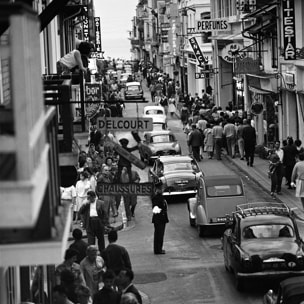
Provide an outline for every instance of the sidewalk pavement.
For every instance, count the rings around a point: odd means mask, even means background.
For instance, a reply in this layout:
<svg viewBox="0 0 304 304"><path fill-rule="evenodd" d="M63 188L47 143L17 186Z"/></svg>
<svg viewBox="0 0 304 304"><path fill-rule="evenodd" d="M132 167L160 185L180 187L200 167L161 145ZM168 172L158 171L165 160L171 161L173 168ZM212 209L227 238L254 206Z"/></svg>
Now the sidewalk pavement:
<svg viewBox="0 0 304 304"><path fill-rule="evenodd" d="M272 198L270 194L271 185L271 181L268 177L268 169L269 161L265 159L261 159L261 158L255 155L253 167L247 166L247 162L238 158L231 158L230 156L224 155L224 156L243 172L247 174L249 178L253 180L269 193L269 202ZM291 208L295 208L294 212L295 212L298 217L304 220L304 212L302 208L302 205L299 198L295 197L295 191L288 189L285 185L285 181L283 178L282 187L282 195L275 195L276 201L287 204Z"/></svg>

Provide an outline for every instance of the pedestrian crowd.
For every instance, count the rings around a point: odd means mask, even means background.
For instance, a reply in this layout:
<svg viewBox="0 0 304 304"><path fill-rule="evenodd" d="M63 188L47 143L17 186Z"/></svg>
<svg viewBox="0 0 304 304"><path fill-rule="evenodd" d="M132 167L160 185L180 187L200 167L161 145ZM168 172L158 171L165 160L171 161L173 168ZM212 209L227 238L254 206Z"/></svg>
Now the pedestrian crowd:
<svg viewBox="0 0 304 304"><path fill-rule="evenodd" d="M65 252L64 261L55 268L55 280L53 290L53 303L64 304L98 304L102 303L113 304L142 304L142 297L140 293L133 283L134 275L129 254L126 248L117 243L118 237L118 233L115 229L108 233L108 245L100 252L97 246L89 244L82 239L82 229L75 228L73 232L74 241Z"/></svg>

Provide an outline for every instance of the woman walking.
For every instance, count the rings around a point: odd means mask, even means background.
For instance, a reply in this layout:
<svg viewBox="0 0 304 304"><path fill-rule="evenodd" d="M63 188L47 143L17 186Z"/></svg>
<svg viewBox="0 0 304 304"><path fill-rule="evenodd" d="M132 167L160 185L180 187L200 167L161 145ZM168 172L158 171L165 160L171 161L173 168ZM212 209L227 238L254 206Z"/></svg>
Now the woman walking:
<svg viewBox="0 0 304 304"><path fill-rule="evenodd" d="M88 191L91 190L91 184L88 178L88 176L87 172L80 172L79 176L80 178L81 179L77 181L76 186L76 203L74 209L74 215L76 223L77 223L79 219L78 216L78 212L80 208L84 203L86 200Z"/></svg>
<svg viewBox="0 0 304 304"><path fill-rule="evenodd" d="M169 103L168 110L172 118L173 118L174 114L176 115L176 106L175 99L173 95L171 95L169 99Z"/></svg>
<svg viewBox="0 0 304 304"><path fill-rule="evenodd" d="M303 209L304 209L304 153L300 153L299 156L299 160L295 165L293 169L291 178L292 184L293 186L295 183L296 187L296 197L300 197Z"/></svg>

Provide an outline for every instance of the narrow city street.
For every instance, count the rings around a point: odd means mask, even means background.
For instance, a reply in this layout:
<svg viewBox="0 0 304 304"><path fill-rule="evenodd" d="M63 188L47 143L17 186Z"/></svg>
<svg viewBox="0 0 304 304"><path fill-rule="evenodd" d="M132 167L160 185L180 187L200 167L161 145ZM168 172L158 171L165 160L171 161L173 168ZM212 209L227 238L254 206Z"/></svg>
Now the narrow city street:
<svg viewBox="0 0 304 304"><path fill-rule="evenodd" d="M223 259L223 253L221 243L221 235L212 235L201 239L195 229L189 225L188 211L185 201L175 201L169 203L169 223L166 229L164 246L167 254L158 256L153 254L153 226L151 222L152 212L150 197L139 197L136 212L134 228L122 230L119 235L119 242L127 248L130 254L135 274L135 284L147 297L147 303L182 304L205 303L261 303L263 295L271 285L270 282L259 282L258 280L248 283L248 288L242 293L236 290L233 276L225 271ZM209 160L205 157L199 164L205 175L238 174L242 176L249 201L269 201L269 194L258 186L243 173L242 173L225 158L221 161L214 159ZM168 115L168 128L173 131L182 147L182 154L188 154L186 139L180 120L176 118L171 119ZM144 107L152 102L135 104L131 103L126 104L125 116L133 117L137 110L140 116ZM147 181L149 166L144 170L138 170L143 182ZM149 102L150 96L146 90L145 95Z"/></svg>

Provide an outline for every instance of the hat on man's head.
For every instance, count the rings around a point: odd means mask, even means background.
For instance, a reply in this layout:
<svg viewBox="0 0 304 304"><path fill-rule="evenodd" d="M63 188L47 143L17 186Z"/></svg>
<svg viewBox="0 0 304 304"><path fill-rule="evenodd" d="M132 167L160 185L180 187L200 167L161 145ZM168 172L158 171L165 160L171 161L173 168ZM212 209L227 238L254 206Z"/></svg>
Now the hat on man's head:
<svg viewBox="0 0 304 304"><path fill-rule="evenodd" d="M118 141L122 144L120 145L128 145L129 141L128 139L124 138L123 138Z"/></svg>

